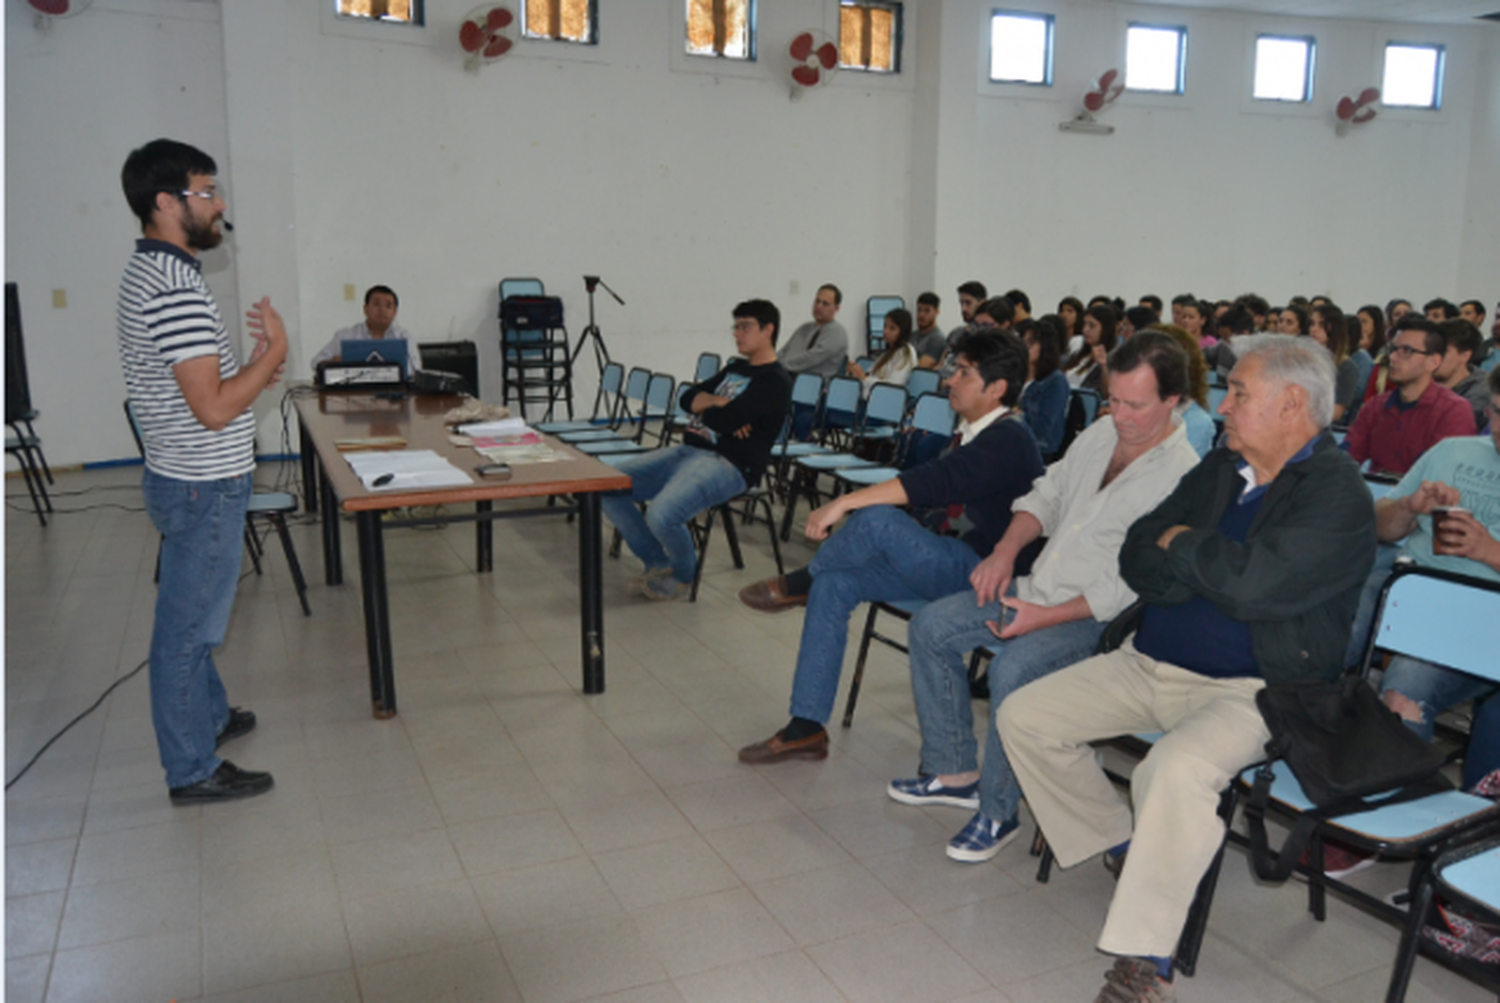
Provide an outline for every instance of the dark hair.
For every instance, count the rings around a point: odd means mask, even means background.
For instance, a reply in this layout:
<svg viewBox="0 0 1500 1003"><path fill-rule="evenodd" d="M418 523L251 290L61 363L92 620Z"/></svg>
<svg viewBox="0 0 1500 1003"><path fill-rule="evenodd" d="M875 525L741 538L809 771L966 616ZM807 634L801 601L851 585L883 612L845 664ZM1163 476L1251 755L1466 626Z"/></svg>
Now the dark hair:
<svg viewBox="0 0 1500 1003"><path fill-rule="evenodd" d="M1446 349L1446 339L1437 324L1424 315L1412 310L1397 320L1392 330L1392 339L1401 332L1409 330L1424 332L1424 351L1430 354L1442 354Z"/></svg>
<svg viewBox="0 0 1500 1003"><path fill-rule="evenodd" d="M967 295L977 300L982 301L988 298L987 290L983 283L976 280L970 280L960 285L957 289L959 296Z"/></svg>
<svg viewBox="0 0 1500 1003"><path fill-rule="evenodd" d="M1074 312L1074 319L1071 326L1064 323L1064 338L1063 342L1064 348L1070 338L1081 333L1081 324L1085 309L1084 304L1076 296L1066 296L1058 303L1057 314L1050 316L1056 316L1061 324L1062 320L1060 315L1063 307L1067 306L1072 308Z"/></svg>
<svg viewBox="0 0 1500 1003"><path fill-rule="evenodd" d="M1500 367L1497 367L1490 372L1487 382L1489 391L1492 396L1500 396Z"/></svg>
<svg viewBox="0 0 1500 1003"><path fill-rule="evenodd" d="M1251 309L1245 305L1241 304L1232 306L1217 322L1217 330L1226 331L1233 335L1254 333L1255 323Z"/></svg>
<svg viewBox="0 0 1500 1003"><path fill-rule="evenodd" d="M1171 335L1159 330L1146 330L1117 346L1108 356L1108 366L1112 375L1130 372L1143 364L1150 365L1158 382L1158 396L1162 401L1174 395L1184 399L1189 399L1188 358L1184 350Z"/></svg>
<svg viewBox="0 0 1500 1003"><path fill-rule="evenodd" d="M763 299L751 299L738 304L733 308L732 317L736 319L752 319L762 326L773 325L771 342L774 347L780 334L780 314L778 308L770 301Z"/></svg>
<svg viewBox="0 0 1500 1003"><path fill-rule="evenodd" d="M1311 306L1308 297L1299 294L1292 297L1289 301L1289 305L1296 306L1306 310Z"/></svg>
<svg viewBox="0 0 1500 1003"><path fill-rule="evenodd" d="M1410 301L1400 298L1395 298L1388 301L1385 307L1385 315L1389 318L1394 312L1395 308L1399 305L1405 305L1410 309L1412 305Z"/></svg>
<svg viewBox="0 0 1500 1003"><path fill-rule="evenodd" d="M1378 356L1381 350L1385 347L1387 322L1385 313L1379 305L1368 304L1359 308L1356 314L1369 316L1372 321L1373 331L1369 353L1373 357ZM1359 347L1359 342L1355 341L1355 348ZM1360 336L1362 339L1362 328Z"/></svg>
<svg viewBox="0 0 1500 1003"><path fill-rule="evenodd" d="M1048 314L1038 318L1035 327L1027 330L1027 335L1039 345L1040 350L1033 379L1040 381L1059 369L1061 363L1063 347L1065 343L1064 325L1061 318L1055 314Z"/></svg>
<svg viewBox="0 0 1500 1003"><path fill-rule="evenodd" d="M1309 306L1313 308L1318 308L1324 305L1331 304L1331 298L1325 294L1316 294L1309 300Z"/></svg>
<svg viewBox="0 0 1500 1003"><path fill-rule="evenodd" d="M895 340L886 342L884 350L872 366L872 370L884 365L903 347L910 343L913 326L913 318L911 312L903 308L894 308L887 312L884 319L897 325L898 329L898 336Z"/></svg>
<svg viewBox="0 0 1500 1003"><path fill-rule="evenodd" d="M1461 318L1451 318L1438 323L1438 327L1444 337L1446 346L1461 352L1469 352L1471 362L1481 353L1484 339L1478 328L1470 322Z"/></svg>
<svg viewBox="0 0 1500 1003"><path fill-rule="evenodd" d="M1197 297L1190 293L1183 293L1173 297L1171 303L1175 306L1183 306L1192 303L1197 304Z"/></svg>
<svg viewBox="0 0 1500 1003"><path fill-rule="evenodd" d="M1112 305L1102 303L1090 306L1085 312L1085 316L1094 318L1101 326L1100 344L1104 346L1107 353L1116 348L1118 315ZM1086 342L1067 361L1066 367L1070 371L1092 355L1092 349Z"/></svg>
<svg viewBox="0 0 1500 1003"><path fill-rule="evenodd" d="M1031 301L1028 295L1023 291L1017 288L1011 290L1004 294L1004 298L1008 300L1014 306L1019 306L1029 314L1031 310Z"/></svg>
<svg viewBox="0 0 1500 1003"><path fill-rule="evenodd" d="M122 188L131 210L140 220L143 228L151 224L154 216L156 194L166 192L181 200L185 198L180 193L188 188L191 175L215 176L218 168L212 157L195 147L169 139L157 139L131 152L124 164L121 175Z"/></svg>
<svg viewBox="0 0 1500 1003"><path fill-rule="evenodd" d="M1269 312L1271 306L1264 297L1254 293L1246 293L1237 298L1236 304L1249 312L1252 316L1257 315L1263 316Z"/></svg>
<svg viewBox="0 0 1500 1003"><path fill-rule="evenodd" d="M1345 340L1346 355L1351 356L1360 349L1360 343L1362 336L1362 326L1358 314L1344 314Z"/></svg>
<svg viewBox="0 0 1500 1003"><path fill-rule="evenodd" d="M1197 340L1183 328L1170 324L1160 324L1151 332L1165 334L1173 340L1183 352L1186 362L1186 396L1207 410L1209 406L1208 369L1207 359Z"/></svg>
<svg viewBox="0 0 1500 1003"><path fill-rule="evenodd" d="M1458 307L1451 302L1443 298L1436 298L1429 301L1423 306L1422 311L1424 314L1434 309L1442 309L1445 319L1451 319L1459 316L1459 312Z"/></svg>
<svg viewBox="0 0 1500 1003"><path fill-rule="evenodd" d="M1026 382L1028 367L1028 352L1026 347L1013 332L1006 330L979 330L962 334L952 350L955 356L963 356L978 372L986 387L1000 379L1006 380L1007 386L1000 403L1008 407L1016 403Z"/></svg>
<svg viewBox="0 0 1500 1003"><path fill-rule="evenodd" d="M1150 307L1159 317L1164 305L1161 297L1154 294L1147 294L1140 297L1139 303Z"/></svg>
<svg viewBox="0 0 1500 1003"><path fill-rule="evenodd" d="M1157 312L1146 306L1135 306L1124 310L1124 316L1137 331L1143 330L1155 324L1160 320Z"/></svg>
<svg viewBox="0 0 1500 1003"><path fill-rule="evenodd" d="M1486 315L1486 309L1483 303L1477 299L1470 299L1459 304L1460 309L1465 306L1472 306L1482 319Z"/></svg>
<svg viewBox="0 0 1500 1003"><path fill-rule="evenodd" d="M927 305L935 308L940 308L940 297L935 292L927 291L922 293L917 297L916 302L919 305Z"/></svg>
<svg viewBox="0 0 1500 1003"><path fill-rule="evenodd" d="M818 291L828 290L832 292L834 297L836 306L841 306L842 300L842 293L838 286L831 283L825 283L820 285Z"/></svg>
<svg viewBox="0 0 1500 1003"><path fill-rule="evenodd" d="M393 289L380 283L369 288L366 292L364 298L364 304L368 305L374 295L383 293L389 295L392 299L395 306L399 308L399 298Z"/></svg>
<svg viewBox="0 0 1500 1003"><path fill-rule="evenodd" d="M1347 329L1342 311L1330 301L1314 308L1312 313L1319 318L1328 341L1327 347L1334 358L1335 365L1341 364L1350 354L1350 349L1347 343Z"/></svg>
<svg viewBox="0 0 1500 1003"><path fill-rule="evenodd" d="M1102 303L1109 305L1113 305L1113 298L1104 294L1096 294L1090 298L1087 304L1088 309Z"/></svg>
<svg viewBox="0 0 1500 1003"><path fill-rule="evenodd" d="M986 300L974 309L974 316L985 314L995 321L997 325L1003 327L1011 323L1014 319L1014 309L1009 300L1003 297L997 297Z"/></svg>
<svg viewBox="0 0 1500 1003"><path fill-rule="evenodd" d="M1283 318L1290 312L1297 321L1297 335L1307 335L1309 326L1309 313L1304 307L1294 304L1290 304L1282 309L1281 314Z"/></svg>

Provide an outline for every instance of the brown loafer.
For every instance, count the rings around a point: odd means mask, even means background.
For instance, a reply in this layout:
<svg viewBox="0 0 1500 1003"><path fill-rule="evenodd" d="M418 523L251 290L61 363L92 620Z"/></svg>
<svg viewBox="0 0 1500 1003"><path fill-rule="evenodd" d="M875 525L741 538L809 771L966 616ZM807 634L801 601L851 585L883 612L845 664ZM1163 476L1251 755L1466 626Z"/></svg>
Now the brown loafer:
<svg viewBox="0 0 1500 1003"><path fill-rule="evenodd" d="M821 730L815 734L796 741L788 742L783 739L784 731L779 731L769 739L747 746L739 751L738 757L741 762L756 765L770 764L792 759L822 760L828 758L829 738L827 730Z"/></svg>
<svg viewBox="0 0 1500 1003"><path fill-rule="evenodd" d="M742 603L754 610L767 613L778 613L797 607L806 607L808 595L788 595L786 577L776 576L744 587L738 594Z"/></svg>

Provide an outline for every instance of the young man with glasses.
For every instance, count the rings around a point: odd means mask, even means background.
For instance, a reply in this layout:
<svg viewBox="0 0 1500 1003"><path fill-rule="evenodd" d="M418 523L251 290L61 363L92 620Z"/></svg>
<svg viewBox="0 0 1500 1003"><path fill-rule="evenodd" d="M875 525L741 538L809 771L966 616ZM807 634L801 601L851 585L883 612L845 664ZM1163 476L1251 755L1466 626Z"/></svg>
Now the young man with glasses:
<svg viewBox="0 0 1500 1003"><path fill-rule="evenodd" d="M1342 445L1358 463L1368 461L1373 472L1399 475L1405 474L1420 456L1440 440L1453 436L1466 436L1475 434L1474 415L1467 400L1436 382L1434 377L1443 360L1448 344L1436 322L1411 312L1398 319L1388 350L1390 383L1394 388L1384 395L1366 402Z"/></svg>
<svg viewBox="0 0 1500 1003"><path fill-rule="evenodd" d="M193 804L252 797L273 787L270 773L244 771L215 754L218 746L255 728L255 714L229 705L211 651L223 642L238 582L245 518L255 461L252 401L280 378L288 350L282 320L265 297L247 311L249 335L257 344L241 367L213 297L203 279L197 254L220 245L225 203L215 181L216 165L210 156L186 144L160 138L130 153L122 171L123 194L144 228L122 280L118 304L118 342L133 415L139 427L145 456L143 488L147 510L161 535L159 582L150 652L150 682L153 722L172 803Z"/></svg>

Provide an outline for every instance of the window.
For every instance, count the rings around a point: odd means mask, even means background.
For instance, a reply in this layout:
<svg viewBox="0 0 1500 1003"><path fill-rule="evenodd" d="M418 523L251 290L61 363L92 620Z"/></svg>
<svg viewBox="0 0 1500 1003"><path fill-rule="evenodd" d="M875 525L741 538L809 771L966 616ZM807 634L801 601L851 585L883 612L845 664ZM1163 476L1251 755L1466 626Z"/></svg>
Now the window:
<svg viewBox="0 0 1500 1003"><path fill-rule="evenodd" d="M1385 48L1385 63L1381 100L1385 106L1436 109L1440 107L1444 58L1444 46L1390 43Z"/></svg>
<svg viewBox="0 0 1500 1003"><path fill-rule="evenodd" d="M899 57L901 45L901 3L854 2L843 0L840 9L840 34L839 39L840 65L847 68L886 73L900 72Z"/></svg>
<svg viewBox="0 0 1500 1003"><path fill-rule="evenodd" d="M1262 35L1257 38L1253 92L1254 99L1293 102L1310 102L1312 97L1312 85L1315 51L1315 40L1309 37L1297 37Z"/></svg>
<svg viewBox="0 0 1500 1003"><path fill-rule="evenodd" d="M996 82L1021 83L1050 86L1052 82L1052 61L1054 34L1054 19L1051 15L1016 12L993 11L991 21L990 80Z"/></svg>
<svg viewBox="0 0 1500 1003"><path fill-rule="evenodd" d="M597 44L597 11L596 0L523 0L522 9L523 36L528 38L591 44Z"/></svg>
<svg viewBox="0 0 1500 1003"><path fill-rule="evenodd" d="M1187 31L1185 27L1132 24L1127 27L1125 85L1130 90L1182 94L1184 89Z"/></svg>
<svg viewBox="0 0 1500 1003"><path fill-rule="evenodd" d="M366 19L420 25L424 24L423 0L335 0L337 16L355 19Z"/></svg>
<svg viewBox="0 0 1500 1003"><path fill-rule="evenodd" d="M756 59L755 10L754 0L686 0L686 52L693 55L752 61Z"/></svg>

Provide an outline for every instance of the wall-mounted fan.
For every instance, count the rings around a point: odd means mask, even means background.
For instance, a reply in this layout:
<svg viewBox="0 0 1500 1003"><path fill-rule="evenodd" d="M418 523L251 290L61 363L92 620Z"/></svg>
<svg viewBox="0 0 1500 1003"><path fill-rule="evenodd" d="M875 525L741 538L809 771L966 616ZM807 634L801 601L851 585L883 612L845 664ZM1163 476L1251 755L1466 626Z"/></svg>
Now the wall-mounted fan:
<svg viewBox="0 0 1500 1003"><path fill-rule="evenodd" d="M1099 123L1095 118L1095 113L1103 111L1123 93L1124 86L1117 69L1111 68L1100 75L1093 83L1082 99L1082 108L1074 118L1059 124L1060 131L1100 135L1112 134L1114 130L1112 126Z"/></svg>
<svg viewBox="0 0 1500 1003"><path fill-rule="evenodd" d="M476 73L481 65L501 58L514 47L518 31L518 22L511 8L501 5L485 5L471 11L460 25L459 36L460 44L465 53L465 69Z"/></svg>
<svg viewBox="0 0 1500 1003"><path fill-rule="evenodd" d="M1380 100L1381 90L1375 87L1366 87L1355 99L1344 95L1336 105L1336 134L1341 137L1347 134L1351 127L1368 123L1377 115L1377 109L1373 106Z"/></svg>
<svg viewBox="0 0 1500 1003"><path fill-rule="evenodd" d="M799 33L792 41L788 50L793 63L791 71L792 85L791 95L795 100L802 91L827 84L837 73L839 66L838 46L820 31L809 30Z"/></svg>
<svg viewBox="0 0 1500 1003"><path fill-rule="evenodd" d="M80 13L90 7L94 0L25 0L34 12L36 28L41 32L49 29L54 18L70 17Z"/></svg>

